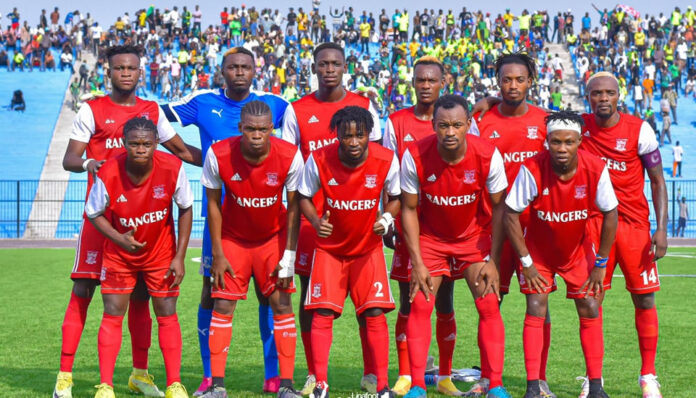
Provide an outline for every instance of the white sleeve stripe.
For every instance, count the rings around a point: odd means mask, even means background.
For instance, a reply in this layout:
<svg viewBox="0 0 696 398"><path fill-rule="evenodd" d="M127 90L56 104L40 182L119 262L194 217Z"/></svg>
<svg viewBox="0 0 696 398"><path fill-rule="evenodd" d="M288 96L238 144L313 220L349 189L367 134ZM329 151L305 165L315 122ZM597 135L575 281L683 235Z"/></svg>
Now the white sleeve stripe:
<svg viewBox="0 0 696 398"><path fill-rule="evenodd" d="M281 135L282 139L295 145L300 146L300 136L299 127L297 122L297 118L292 103L286 107L283 119L283 125Z"/></svg>
<svg viewBox="0 0 696 398"><path fill-rule="evenodd" d="M508 185L503 160L497 148L496 148L491 158L489 172L486 182L488 191L492 194L500 192L506 189Z"/></svg>
<svg viewBox="0 0 696 398"><path fill-rule="evenodd" d="M70 135L70 139L84 143L88 143L95 130L95 124L94 115L89 104L84 104L79 110L74 120Z"/></svg>
<svg viewBox="0 0 696 398"><path fill-rule="evenodd" d="M420 185L418 177L417 168L414 160L409 150L407 149L402 157L401 166L401 188L402 192L413 194L418 194L420 189Z"/></svg>
<svg viewBox="0 0 696 398"><path fill-rule="evenodd" d="M400 182L400 171L399 162L396 154L394 154L387 177L386 183L387 191L388 195L392 196L396 196L400 195L401 191Z"/></svg>
<svg viewBox="0 0 696 398"><path fill-rule="evenodd" d="M183 162L180 167L175 190L174 200L177 205L180 209L185 209L189 208L193 205L194 199L193 193L190 186L189 181L186 175Z"/></svg>
<svg viewBox="0 0 696 398"><path fill-rule="evenodd" d="M316 163L315 163L312 155L310 154L303 168L301 177L299 182L298 191L300 194L306 197L313 197L320 187L320 183L319 172Z"/></svg>
<svg viewBox="0 0 696 398"><path fill-rule="evenodd" d="M381 119L378 114L371 101L368 98L369 104L368 111L371 113L374 125L369 137L370 141L377 141L382 139Z"/></svg>
<svg viewBox="0 0 696 398"><path fill-rule="evenodd" d="M618 206L618 202L611 181L607 167L605 166L598 182L595 203L600 211L605 212L612 210Z"/></svg>
<svg viewBox="0 0 696 398"><path fill-rule="evenodd" d="M222 189L223 182L219 174L219 168L216 155L215 154L212 147L210 147L206 155L201 176L201 184L207 188L214 189Z"/></svg>
<svg viewBox="0 0 696 398"><path fill-rule="evenodd" d="M641 125L639 134L638 143L638 155L641 156L652 152L658 149L658 144L657 140L656 135L650 124L644 121Z"/></svg>
<svg viewBox="0 0 696 398"><path fill-rule="evenodd" d="M288 174L286 178L285 185L286 190L290 192L294 192L298 190L299 181L301 176L303 165L304 165L303 158L299 149L297 149L289 170Z"/></svg>
<svg viewBox="0 0 696 398"><path fill-rule="evenodd" d="M528 207L531 202L538 196L537 185L533 174L522 164L510 191L507 196L505 201L506 205L516 212L521 212Z"/></svg>
<svg viewBox="0 0 696 398"><path fill-rule="evenodd" d="M88 199L85 205L85 212L88 218L96 218L104 213L109 204L109 195L103 182L99 177L97 177L89 193Z"/></svg>

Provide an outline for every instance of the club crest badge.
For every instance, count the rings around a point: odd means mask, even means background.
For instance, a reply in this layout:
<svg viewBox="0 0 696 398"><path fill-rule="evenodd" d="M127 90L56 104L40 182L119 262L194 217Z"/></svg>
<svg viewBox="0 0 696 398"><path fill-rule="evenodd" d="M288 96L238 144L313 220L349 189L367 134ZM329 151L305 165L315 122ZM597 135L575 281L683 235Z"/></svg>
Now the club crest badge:
<svg viewBox="0 0 696 398"><path fill-rule="evenodd" d="M527 138L530 139L538 139L538 126L528 126L527 129Z"/></svg>
<svg viewBox="0 0 696 398"><path fill-rule="evenodd" d="M620 151L626 151L626 149L627 139L618 139L617 137L616 142L615 150Z"/></svg>
<svg viewBox="0 0 696 398"><path fill-rule="evenodd" d="M98 255L100 253L97 251L88 251L87 254L87 256L85 260L85 263L91 265L96 264Z"/></svg>
<svg viewBox="0 0 696 398"><path fill-rule="evenodd" d="M312 297L317 298L321 297L321 283L315 283L313 286L312 293Z"/></svg>
<svg viewBox="0 0 696 398"><path fill-rule="evenodd" d="M267 179L266 184L269 186L276 186L279 184L278 179L278 174L274 172L272 173L268 172L270 173L266 173L267 177Z"/></svg>
<svg viewBox="0 0 696 398"><path fill-rule="evenodd" d="M374 188L376 187L377 175L365 175L365 187L368 188Z"/></svg>
<svg viewBox="0 0 696 398"><path fill-rule="evenodd" d="M153 198L156 199L162 199L166 197L165 189L164 185L160 185L153 187Z"/></svg>
<svg viewBox="0 0 696 398"><path fill-rule="evenodd" d="M472 184L476 182L476 174L475 170L467 170L465 171L464 172L464 177L463 182L467 184Z"/></svg>
<svg viewBox="0 0 696 398"><path fill-rule="evenodd" d="M588 186L584 185L580 185L575 187L575 196L573 196L577 199L582 199L586 197L587 196L586 187Z"/></svg>

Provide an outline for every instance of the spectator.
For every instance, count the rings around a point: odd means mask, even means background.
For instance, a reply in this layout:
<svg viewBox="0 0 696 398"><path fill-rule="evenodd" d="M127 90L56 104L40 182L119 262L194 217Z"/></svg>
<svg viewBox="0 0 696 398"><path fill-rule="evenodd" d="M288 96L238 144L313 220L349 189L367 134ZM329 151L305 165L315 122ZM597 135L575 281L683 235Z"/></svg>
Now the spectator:
<svg viewBox="0 0 696 398"><path fill-rule="evenodd" d="M663 119L662 131L658 141L659 141L659 147L663 146L665 137L665 135L668 139L668 143L672 144L671 143L671 134L670 129L671 125L670 110L670 104L668 99L664 95L660 102L661 115Z"/></svg>
<svg viewBox="0 0 696 398"><path fill-rule="evenodd" d="M551 110L557 111L561 110L562 100L562 94L559 87L556 87L554 91L551 95Z"/></svg>
<svg viewBox="0 0 696 398"><path fill-rule="evenodd" d="M676 237L684 237L684 234L686 226L686 222L689 217L688 207L686 201L686 197L683 196L679 203L679 215L678 226L676 231L674 235Z"/></svg>
<svg viewBox="0 0 696 398"><path fill-rule="evenodd" d="M60 56L60 70L63 71L66 66L70 68L71 74L74 73L73 62L73 57L72 52L71 52L69 47L66 46Z"/></svg>
<svg viewBox="0 0 696 398"><path fill-rule="evenodd" d="M682 161L684 153L683 149L680 145L680 142L677 140L675 144L672 148L673 158L673 166L672 177L677 177L682 178L681 168L682 170Z"/></svg>
<svg viewBox="0 0 696 398"><path fill-rule="evenodd" d="M22 91L20 90L14 90L13 94L9 108L9 110L12 110L24 112L26 108L25 100L24 100Z"/></svg>

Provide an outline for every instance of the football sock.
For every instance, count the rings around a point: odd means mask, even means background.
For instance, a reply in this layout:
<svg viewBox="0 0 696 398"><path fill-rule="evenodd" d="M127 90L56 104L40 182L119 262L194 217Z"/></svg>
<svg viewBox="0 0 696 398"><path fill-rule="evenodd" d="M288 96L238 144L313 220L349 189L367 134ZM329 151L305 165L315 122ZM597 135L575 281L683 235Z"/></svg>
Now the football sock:
<svg viewBox="0 0 696 398"><path fill-rule="evenodd" d="M400 376L411 374L408 353L408 343L406 330L407 326L408 316L398 312L395 328L395 337L398 360L399 372Z"/></svg>
<svg viewBox="0 0 696 398"><path fill-rule="evenodd" d="M602 375L602 370L604 350L604 346L602 326L602 319L601 315L596 318L590 318L580 317L580 338L582 347L586 362L587 375L589 379L601 379Z"/></svg>
<svg viewBox="0 0 696 398"><path fill-rule="evenodd" d="M454 312L445 314L437 312L436 317L437 317L436 326L436 335L439 351L439 375L444 376L450 376L452 372L452 362L456 341L456 337L457 329Z"/></svg>
<svg viewBox="0 0 696 398"><path fill-rule="evenodd" d="M411 309L407 323L407 334L409 359L412 381L412 387L420 387L426 390L425 379L425 370L432 333L432 328L430 319L434 306L435 300L435 296L431 294L428 302L423 294L419 292L411 304Z"/></svg>
<svg viewBox="0 0 696 398"><path fill-rule="evenodd" d="M373 371L377 378L377 386L376 390L380 391L388 386L389 347L389 333L385 315L383 314L373 317L365 317L366 323L366 338L368 347L371 355L372 361Z"/></svg>
<svg viewBox="0 0 696 398"><path fill-rule="evenodd" d="M278 376L278 355L275 341L273 335L274 326L273 323L273 313L271 307L267 305L263 305L259 304L258 311L260 333L263 347L264 359L264 372L266 380Z"/></svg>
<svg viewBox="0 0 696 398"><path fill-rule="evenodd" d="M92 297L78 297L75 293L71 293L70 301L66 310L62 326L62 343L60 365L60 372L72 372L75 354L78 347L87 316L87 311Z"/></svg>
<svg viewBox="0 0 696 398"><path fill-rule="evenodd" d="M275 315L273 316L274 331L273 335L275 340L275 344L277 348L277 354L279 359L280 375L281 380L288 380L292 381L293 377L294 369L297 335L296 331L295 316L292 314Z"/></svg>
<svg viewBox="0 0 696 398"><path fill-rule="evenodd" d="M330 350L332 341L334 315L325 316L317 312L313 315L311 335L312 343L312 355L314 362L315 377L317 382L327 382L328 363Z"/></svg>
<svg viewBox="0 0 696 398"><path fill-rule="evenodd" d="M158 338L164 361L167 381L167 387L173 383L181 381L180 374L182 351L182 339L180 326L177 313L172 315L161 317L157 317L158 327Z"/></svg>
<svg viewBox="0 0 696 398"><path fill-rule="evenodd" d="M307 363L308 375L315 375L314 366L312 352L311 335L311 331L302 331L301 336L305 354L306 361Z"/></svg>
<svg viewBox="0 0 696 398"><path fill-rule="evenodd" d="M641 375L652 374L656 374L655 367L655 362L659 331L658 315L655 307L650 309L635 309L635 324L637 329L640 352L642 360Z"/></svg>
<svg viewBox="0 0 696 398"><path fill-rule="evenodd" d="M98 334L98 350L100 374L100 378L101 382L113 386L113 375L116 361L122 342L122 330L123 316L115 316L104 313Z"/></svg>
<svg viewBox="0 0 696 398"><path fill-rule="evenodd" d="M224 378L227 357L232 334L232 328L233 314L226 315L213 311L210 325L209 340L209 345L211 356L211 373L214 378Z"/></svg>
<svg viewBox="0 0 696 398"><path fill-rule="evenodd" d="M204 377L211 378L210 352L209 343L209 330L213 309L206 309L199 305L198 314L198 322L197 326L198 332L198 338Z"/></svg>
<svg viewBox="0 0 696 398"><path fill-rule="evenodd" d="M544 317L538 317L527 314L525 316L523 332L523 344L525 365L528 381L540 380L540 369L542 361L544 334Z"/></svg>
<svg viewBox="0 0 696 398"><path fill-rule="evenodd" d="M543 326L543 346L541 354L541 361L539 377L542 380L547 380L546 376L546 372L548 359L549 350L551 341L551 322L545 322Z"/></svg>
<svg viewBox="0 0 696 398"><path fill-rule="evenodd" d="M359 326L359 334L361 342L361 346L363 359L363 375L372 374L376 375L376 371L375 367L373 354L368 343L367 338L367 327Z"/></svg>
<svg viewBox="0 0 696 398"><path fill-rule="evenodd" d="M150 315L149 300L136 300L131 298L129 303L128 316L128 326L131 337L133 367L139 369L148 369L148 352L151 345L152 327L152 319Z"/></svg>
<svg viewBox="0 0 696 398"><path fill-rule="evenodd" d="M500 386L502 386L502 376L504 361L505 337L505 333L503 321L500 312L496 295L492 293L486 295L475 300L475 304L479 314L478 337L478 341L481 357L486 357L485 362L482 358L482 377L487 377L490 381L490 389ZM488 369L484 369L483 364L488 364Z"/></svg>

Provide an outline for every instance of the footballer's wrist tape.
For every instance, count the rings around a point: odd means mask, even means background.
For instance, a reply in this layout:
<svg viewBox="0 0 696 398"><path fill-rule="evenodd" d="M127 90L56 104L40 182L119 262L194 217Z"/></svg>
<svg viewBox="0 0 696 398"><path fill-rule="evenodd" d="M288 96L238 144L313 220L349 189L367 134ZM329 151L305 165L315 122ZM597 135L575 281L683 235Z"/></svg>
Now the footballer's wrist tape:
<svg viewBox="0 0 696 398"><path fill-rule="evenodd" d="M532 266L533 265L533 261L530 255L528 253L528 255L521 257L520 258L521 263L523 268L528 268Z"/></svg>
<svg viewBox="0 0 696 398"><path fill-rule="evenodd" d="M293 277L295 273L295 268L296 250L290 250L286 249L283 254L283 256L279 262L280 268L278 275L279 278L284 278Z"/></svg>
<svg viewBox="0 0 696 398"><path fill-rule="evenodd" d="M602 257L598 255L597 255L595 259L595 261L594 266L597 268L601 268L603 269L607 267L608 261L608 257Z"/></svg>
<svg viewBox="0 0 696 398"><path fill-rule="evenodd" d="M377 222L381 224L384 228L385 232L384 231L385 235L389 229L389 227L394 225L394 217L389 212L385 212L380 218Z"/></svg>
<svg viewBox="0 0 696 398"><path fill-rule="evenodd" d="M87 171L87 168L89 164L91 161L95 161L95 159L89 158L82 163L82 166L83 170Z"/></svg>

